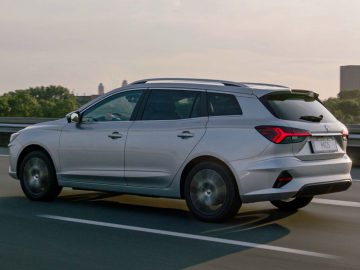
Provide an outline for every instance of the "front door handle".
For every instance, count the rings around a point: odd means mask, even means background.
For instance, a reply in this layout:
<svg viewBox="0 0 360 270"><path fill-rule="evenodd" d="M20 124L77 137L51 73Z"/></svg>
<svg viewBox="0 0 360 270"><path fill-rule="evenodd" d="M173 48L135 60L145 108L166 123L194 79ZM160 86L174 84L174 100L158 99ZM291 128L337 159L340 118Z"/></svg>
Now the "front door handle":
<svg viewBox="0 0 360 270"><path fill-rule="evenodd" d="M194 137L194 134L189 131L183 131L183 132L177 135L179 137L183 139Z"/></svg>
<svg viewBox="0 0 360 270"><path fill-rule="evenodd" d="M114 132L111 134L107 136L112 139L117 139L122 138L122 134L119 134L121 133L114 131L116 132Z"/></svg>

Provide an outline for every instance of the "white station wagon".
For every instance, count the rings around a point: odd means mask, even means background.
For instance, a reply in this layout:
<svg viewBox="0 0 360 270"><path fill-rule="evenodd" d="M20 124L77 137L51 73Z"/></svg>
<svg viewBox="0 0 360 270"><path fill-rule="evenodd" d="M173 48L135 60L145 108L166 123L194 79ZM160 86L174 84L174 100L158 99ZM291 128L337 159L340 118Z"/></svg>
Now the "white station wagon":
<svg viewBox="0 0 360 270"><path fill-rule="evenodd" d="M320 102L317 94L311 91L293 90L284 86L255 83L244 83L216 80L169 78L157 78L138 81L103 95L61 119L28 127L12 135L10 143L10 175L19 180L25 195L32 200L51 200L57 197L63 187L161 197L184 198L190 210L198 218L205 221L221 221L236 215L242 203L269 201L280 209L297 209L309 204L314 195L346 190L351 184L351 161L346 153L348 133L346 127L335 118Z"/></svg>

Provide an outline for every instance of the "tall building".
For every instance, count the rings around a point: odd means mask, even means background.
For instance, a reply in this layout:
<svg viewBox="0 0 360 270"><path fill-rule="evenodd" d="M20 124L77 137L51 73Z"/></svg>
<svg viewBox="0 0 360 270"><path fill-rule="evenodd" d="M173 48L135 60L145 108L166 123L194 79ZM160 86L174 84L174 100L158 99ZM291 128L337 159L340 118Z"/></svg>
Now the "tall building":
<svg viewBox="0 0 360 270"><path fill-rule="evenodd" d="M98 95L103 95L104 93L104 86L101 82L98 87Z"/></svg>
<svg viewBox="0 0 360 270"><path fill-rule="evenodd" d="M345 66L340 66L340 91L355 90L356 90L360 89L360 65L347 65Z"/></svg>

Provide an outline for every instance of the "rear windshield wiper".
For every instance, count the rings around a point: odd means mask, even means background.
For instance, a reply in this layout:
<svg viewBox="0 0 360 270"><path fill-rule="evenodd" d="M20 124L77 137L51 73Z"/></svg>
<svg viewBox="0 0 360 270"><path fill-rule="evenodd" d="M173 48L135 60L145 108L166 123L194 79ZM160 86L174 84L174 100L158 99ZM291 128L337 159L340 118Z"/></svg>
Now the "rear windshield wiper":
<svg viewBox="0 0 360 270"><path fill-rule="evenodd" d="M315 116L311 115L307 115L305 116L301 116L300 119L313 122L319 122L323 119L323 115Z"/></svg>

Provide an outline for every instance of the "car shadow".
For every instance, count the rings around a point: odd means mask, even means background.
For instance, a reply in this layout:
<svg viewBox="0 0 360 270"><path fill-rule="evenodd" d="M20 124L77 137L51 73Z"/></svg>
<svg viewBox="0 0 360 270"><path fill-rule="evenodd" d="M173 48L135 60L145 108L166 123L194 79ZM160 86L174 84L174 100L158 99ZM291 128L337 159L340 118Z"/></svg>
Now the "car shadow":
<svg viewBox="0 0 360 270"><path fill-rule="evenodd" d="M298 211L281 211L275 208L260 210L247 210L245 205L234 218L222 223L210 223L199 221L192 216L183 200L145 197L92 192L87 193L61 196L58 200L62 203L69 204L77 203L97 208L105 209L108 211L116 211L106 221L135 226L148 227L157 229L215 237L261 244L265 244L281 238L289 234L289 230L277 222L282 219L286 218L296 213ZM93 213L90 218L94 218ZM241 250L246 249L242 247Z"/></svg>
<svg viewBox="0 0 360 270"><path fill-rule="evenodd" d="M2 208L20 214L26 213L32 216L47 215L53 215L140 227L205 236L262 244L268 244L289 234L289 229L279 224L280 220L295 214L295 212L286 212L275 209L255 210L245 207L232 219L223 223L207 223L196 220L189 212L184 201L180 200L123 195L97 192L69 191L62 193L55 202L36 203L28 200L23 197L2 197L0 201ZM135 269L181 269L249 249L248 247L185 239L176 237L153 235L155 236L137 234L140 240L144 248L157 250L151 255L152 259L147 262L146 266L138 264L137 258L131 258L125 253L119 251L116 260L131 264ZM57 226L62 221L39 219L38 223L44 226L48 223ZM132 242L126 249L140 248L138 246L132 247ZM166 263L160 265L158 264L166 258ZM62 237L66 237L66 231L62 231ZM91 225L78 225L82 227ZM118 233L113 235L117 238Z"/></svg>

